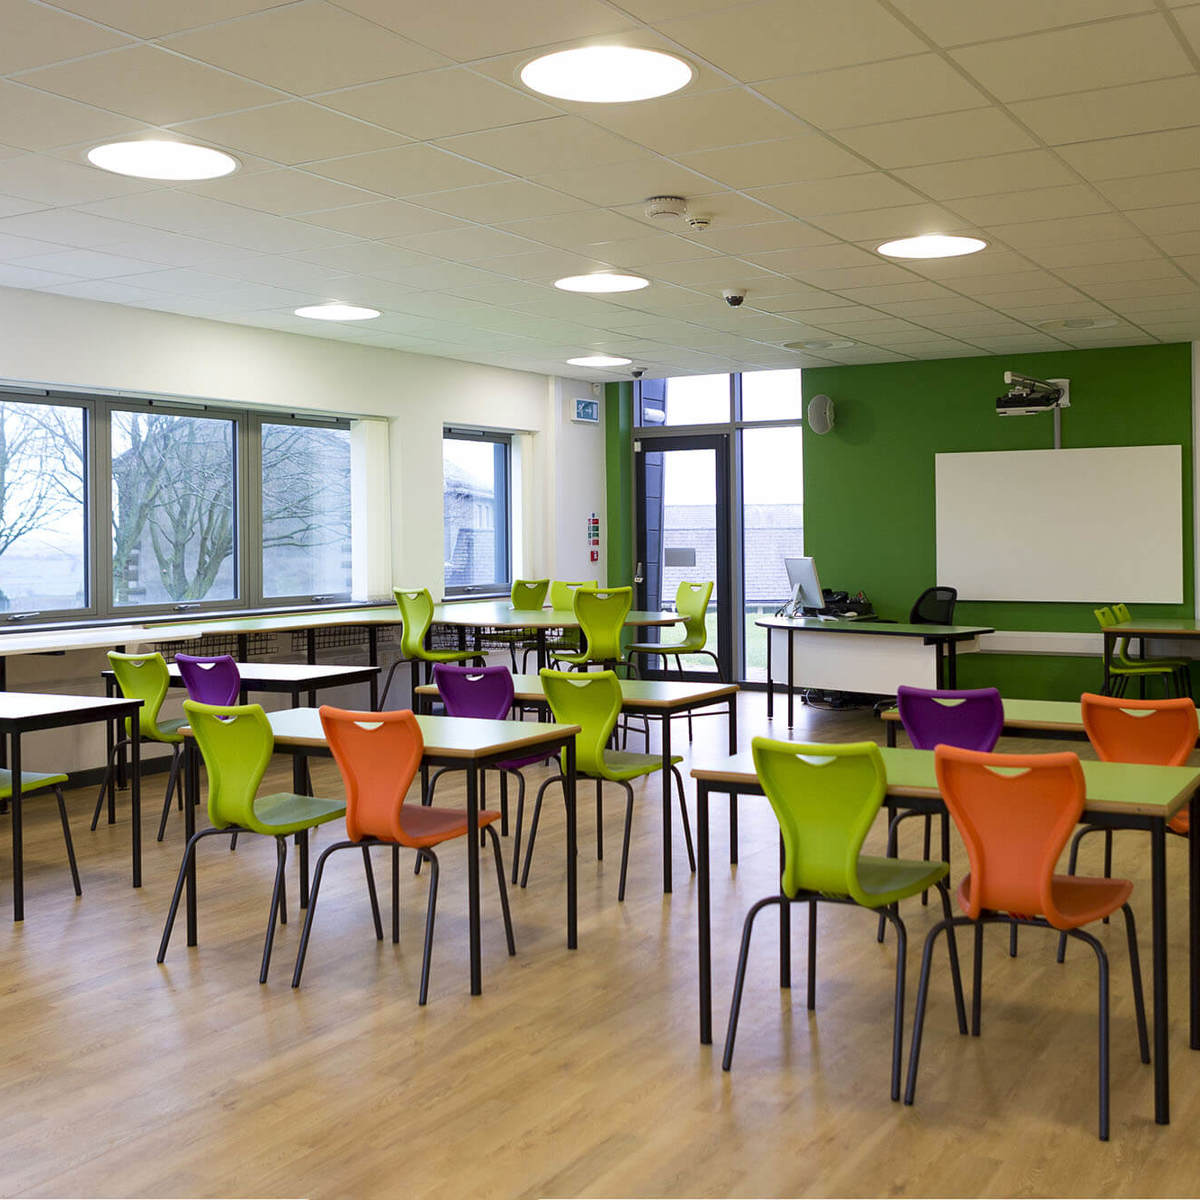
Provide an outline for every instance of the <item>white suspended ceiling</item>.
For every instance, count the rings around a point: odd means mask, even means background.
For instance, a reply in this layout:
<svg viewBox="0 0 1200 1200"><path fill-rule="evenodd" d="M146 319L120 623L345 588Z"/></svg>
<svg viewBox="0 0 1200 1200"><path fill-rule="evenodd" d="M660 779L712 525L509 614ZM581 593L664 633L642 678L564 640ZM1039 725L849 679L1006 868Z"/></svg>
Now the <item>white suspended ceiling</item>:
<svg viewBox="0 0 1200 1200"><path fill-rule="evenodd" d="M566 358L595 352L628 356L651 376L1187 340L1200 334L1200 4L1126 0L772 0L733 4L712 0L297 0L0 0L0 284L561 375ZM516 72L535 53L591 40L670 49L697 68L693 84L668 98L620 106L548 101L521 88ZM101 173L82 160L94 143L158 131L230 150L244 166L226 179L168 186ZM880 240L931 231L978 234L990 249L965 259L896 263L873 252ZM556 292L554 278L609 268L648 275L650 289L602 299ZM327 299L374 306L385 315L364 325L313 325L290 310ZM678 193L712 222L705 232L643 216L644 197ZM1039 323L1084 316L1112 323L1092 330L1046 331ZM796 355L783 342L852 340L850 348ZM731 311L720 297L728 285L746 289L745 306Z"/></svg>

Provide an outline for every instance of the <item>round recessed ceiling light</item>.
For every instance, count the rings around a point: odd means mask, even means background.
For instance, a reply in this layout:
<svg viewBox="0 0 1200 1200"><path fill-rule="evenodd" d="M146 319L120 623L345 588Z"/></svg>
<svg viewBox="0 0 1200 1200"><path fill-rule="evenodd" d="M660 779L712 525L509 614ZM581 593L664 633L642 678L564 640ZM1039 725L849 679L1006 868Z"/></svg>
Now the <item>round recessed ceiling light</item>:
<svg viewBox="0 0 1200 1200"><path fill-rule="evenodd" d="M233 156L215 149L182 142L158 139L148 139L99 145L88 151L87 158L94 166L121 175L160 180L204 180L223 176L235 171L240 163Z"/></svg>
<svg viewBox="0 0 1200 1200"><path fill-rule="evenodd" d="M629 365L632 360L628 358L603 355L592 355L566 360L569 365L594 368L608 368Z"/></svg>
<svg viewBox="0 0 1200 1200"><path fill-rule="evenodd" d="M546 55L527 63L520 72L521 81L533 91L559 99L599 103L622 103L649 99L673 93L688 84L693 76L693 69L680 58L658 51L613 45L579 47Z"/></svg>
<svg viewBox="0 0 1200 1200"><path fill-rule="evenodd" d="M1071 332L1112 327L1116 326L1120 323L1117 317L1082 318L1053 319L1036 323L1042 330Z"/></svg>
<svg viewBox="0 0 1200 1200"><path fill-rule="evenodd" d="M354 321L374 319L381 315L380 311L372 308L352 305L338 302L332 302L318 305L300 307L294 310L295 315L308 319L328 321Z"/></svg>
<svg viewBox="0 0 1200 1200"><path fill-rule="evenodd" d="M877 247L878 253L891 257L915 259L931 259L964 255L978 252L986 248L987 243L979 238L957 235L930 234L890 241Z"/></svg>
<svg viewBox="0 0 1200 1200"><path fill-rule="evenodd" d="M597 293L615 293L635 291L649 286L649 280L643 277L629 274L607 272L567 277L556 280L554 286L559 289L574 292Z"/></svg>
<svg viewBox="0 0 1200 1200"><path fill-rule="evenodd" d="M795 351L808 351L817 352L847 348L856 345L854 341L846 339L832 339L828 340L812 340L792 342L783 344L783 348Z"/></svg>

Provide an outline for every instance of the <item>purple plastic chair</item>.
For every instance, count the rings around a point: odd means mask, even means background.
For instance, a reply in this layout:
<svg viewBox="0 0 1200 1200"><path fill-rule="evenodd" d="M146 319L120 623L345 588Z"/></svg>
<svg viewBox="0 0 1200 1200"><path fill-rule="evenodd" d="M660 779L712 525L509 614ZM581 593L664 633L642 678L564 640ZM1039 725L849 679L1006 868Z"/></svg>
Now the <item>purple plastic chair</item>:
<svg viewBox="0 0 1200 1200"><path fill-rule="evenodd" d="M1003 704L997 688L950 690L926 689L901 685L897 690L897 705L901 722L912 746L917 749L931 750L939 744L989 753L994 749L1003 728ZM895 813L889 822L887 854L893 858L897 852L897 834L899 823L910 817L924 815L924 851L928 859L931 845L931 815L908 810ZM947 813L941 813L942 857L949 863L949 827ZM1010 952L1015 955L1016 928L1014 924ZM881 920L879 933L881 941L885 929Z"/></svg>
<svg viewBox="0 0 1200 1200"><path fill-rule="evenodd" d="M446 715L453 717L484 719L509 719L514 703L514 687L512 675L508 667L503 665L485 667L463 666L438 663L433 667L433 679L442 699ZM519 862L525 795L525 780L520 768L544 762L547 756L543 753L505 760L493 765L501 774L501 796L502 834L508 834L507 789L507 776L509 772L517 776L518 798L512 858L512 883L517 884L517 867ZM434 784L443 773L454 768L441 768L431 777L425 802L431 803Z"/></svg>
<svg viewBox="0 0 1200 1200"><path fill-rule="evenodd" d="M179 653L174 656L190 700L211 705L230 706L238 703L241 686L241 680L237 663L231 655L209 657L195 656Z"/></svg>

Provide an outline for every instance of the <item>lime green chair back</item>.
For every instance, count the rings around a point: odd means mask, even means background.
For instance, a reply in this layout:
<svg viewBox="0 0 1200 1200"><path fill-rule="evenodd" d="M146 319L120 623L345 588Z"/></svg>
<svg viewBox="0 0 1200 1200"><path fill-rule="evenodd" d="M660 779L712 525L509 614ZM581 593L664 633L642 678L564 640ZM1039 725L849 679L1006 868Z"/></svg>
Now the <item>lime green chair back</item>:
<svg viewBox="0 0 1200 1200"><path fill-rule="evenodd" d="M547 578L539 580L515 580L512 585L510 595L510 600L512 608L519 611L534 611L543 609L550 582Z"/></svg>
<svg viewBox="0 0 1200 1200"><path fill-rule="evenodd" d="M158 716L169 686L170 679L167 665L161 653L131 654L109 651L107 656L122 694L126 699L139 699L143 702L139 714L139 733L142 740L178 742L178 737L166 734L158 725ZM127 735L131 733L129 720L125 725Z"/></svg>
<svg viewBox="0 0 1200 1200"><path fill-rule="evenodd" d="M575 591L573 605L574 613L581 627L586 644L588 659L592 661L620 661L622 657L621 637L625 619L632 606L632 587L602 588L581 587Z"/></svg>
<svg viewBox="0 0 1200 1200"><path fill-rule="evenodd" d="M540 673L547 702L557 723L580 726L581 731L576 737L576 769L591 776L607 777L604 752L620 712L622 700L620 683L615 673L611 671L581 673L556 671L544 667Z"/></svg>
<svg viewBox="0 0 1200 1200"><path fill-rule="evenodd" d="M550 608L557 610L573 611L574 593L580 588L598 588L598 580L582 581L562 581L556 580L551 582L549 590L550 602Z"/></svg>
<svg viewBox="0 0 1200 1200"><path fill-rule="evenodd" d="M779 823L784 844L785 862L781 883L785 895L794 896L801 890L851 898L871 908L878 900L867 895L859 881L858 862L862 844L882 804L886 789L886 772L876 743L818 744L789 742L757 737L751 741L756 771Z"/></svg>
<svg viewBox="0 0 1200 1200"><path fill-rule="evenodd" d="M1115 647L1115 659L1119 667L1132 667L1140 664L1128 656L1128 638L1118 638ZM1093 610L1101 629L1107 629L1118 623L1118 619L1114 612L1112 607L1105 606Z"/></svg>
<svg viewBox="0 0 1200 1200"><path fill-rule="evenodd" d="M236 825L259 833L274 834L274 830L265 828L255 817L254 802L264 773L273 753L274 736L261 705L215 706L187 700L183 706L198 747L204 759L209 781L208 812L211 823L218 828Z"/></svg>
<svg viewBox="0 0 1200 1200"><path fill-rule="evenodd" d="M685 636L682 642L672 644L672 651L698 651L705 647L707 639L707 611L714 586L712 580L706 583L681 581L676 592L675 609L684 619Z"/></svg>
<svg viewBox="0 0 1200 1200"><path fill-rule="evenodd" d="M420 659L424 657L424 640L432 622L433 610L433 601L428 589L409 590L396 588L392 591L403 618L401 646L403 656L410 659Z"/></svg>
<svg viewBox="0 0 1200 1200"><path fill-rule="evenodd" d="M1126 604L1122 603L1116 603L1111 606L1112 613L1117 623L1125 623L1132 619L1130 610Z"/></svg>

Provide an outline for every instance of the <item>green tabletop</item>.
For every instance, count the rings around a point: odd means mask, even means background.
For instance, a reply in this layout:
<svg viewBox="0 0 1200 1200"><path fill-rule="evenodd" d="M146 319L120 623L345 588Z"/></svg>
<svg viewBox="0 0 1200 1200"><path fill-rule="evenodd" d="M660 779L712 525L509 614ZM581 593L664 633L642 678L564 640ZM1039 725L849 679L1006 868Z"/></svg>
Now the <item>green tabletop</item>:
<svg viewBox="0 0 1200 1200"><path fill-rule="evenodd" d="M1123 636L1191 637L1200 636L1200 621L1183 618L1149 618L1147 619L1133 619L1127 622L1117 623L1102 630L1104 634Z"/></svg>
<svg viewBox="0 0 1200 1200"><path fill-rule="evenodd" d="M1058 701L1011 699L1003 699L1004 727L1016 729L1044 730L1083 733L1083 727L1080 703L1075 701ZM879 715L885 722L898 722L900 718L897 708L890 708Z"/></svg>
<svg viewBox="0 0 1200 1200"><path fill-rule="evenodd" d="M715 681L711 683L683 680L654 680L620 679L623 706L669 711L717 702L737 693L739 689L737 685ZM543 682L539 675L514 675L514 699L520 703L544 702L545 696ZM436 697L440 694L435 684L420 685L416 690L418 695Z"/></svg>
<svg viewBox="0 0 1200 1200"><path fill-rule="evenodd" d="M756 626L771 629L783 629L801 631L866 634L907 637L920 637L941 640L965 640L996 631L990 627L902 623L861 620L824 620L817 618L790 618L773 616L760 618L755 621Z"/></svg>
<svg viewBox="0 0 1200 1200"><path fill-rule="evenodd" d="M483 627L516 629L535 628L579 628L579 622L572 611L547 608L536 610L517 610L506 600L435 604L433 622L462 627ZM670 626L682 620L676 613L662 611L652 612L636 611L628 612L624 623L629 626Z"/></svg>
<svg viewBox="0 0 1200 1200"><path fill-rule="evenodd" d="M1083 761L1086 791L1086 809L1090 811L1169 818L1183 807L1200 784L1200 768ZM900 797L936 798L939 794L936 780L933 751L880 747L888 780L888 795ZM694 767L691 773L696 780L719 784L732 784L743 790L761 790L750 753L740 753Z"/></svg>

